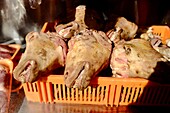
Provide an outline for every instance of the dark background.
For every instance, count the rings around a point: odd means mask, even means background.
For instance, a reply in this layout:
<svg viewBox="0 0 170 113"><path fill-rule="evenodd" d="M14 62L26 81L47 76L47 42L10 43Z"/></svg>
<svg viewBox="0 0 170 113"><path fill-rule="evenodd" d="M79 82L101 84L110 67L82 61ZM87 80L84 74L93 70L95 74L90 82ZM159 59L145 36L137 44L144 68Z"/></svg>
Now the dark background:
<svg viewBox="0 0 170 113"><path fill-rule="evenodd" d="M122 16L135 23L139 26L163 25L167 24L166 25L170 26L170 9L166 0L42 0L42 2L40 6L39 6L35 9L31 9L28 0L24 0L25 8L26 8L27 16L25 19L26 26L22 27L18 29L19 33L24 37L29 32L34 30L33 27L29 29L25 28L29 26L34 26L35 22L37 27L41 28L45 22L52 22L57 20L61 23L66 23L71 21L74 20L75 8L79 5L84 4L82 5L86 5L87 13L86 24L91 28L93 28L99 30L107 31L113 28L114 25L117 18L117 17ZM1 31L2 25L2 17L0 14L0 39L3 39L4 37ZM4 8L3 6L4 0L0 0L0 10ZM104 14L106 17L102 16Z"/></svg>

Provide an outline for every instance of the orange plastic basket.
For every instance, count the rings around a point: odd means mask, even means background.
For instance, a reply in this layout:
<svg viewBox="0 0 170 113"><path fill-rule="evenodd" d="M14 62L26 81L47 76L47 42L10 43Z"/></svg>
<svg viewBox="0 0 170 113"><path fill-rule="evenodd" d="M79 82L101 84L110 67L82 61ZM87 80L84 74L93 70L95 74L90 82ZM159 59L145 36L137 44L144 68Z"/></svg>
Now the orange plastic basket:
<svg viewBox="0 0 170 113"><path fill-rule="evenodd" d="M6 89L7 87L7 92L6 92L8 99L8 104L6 108L7 110L9 107L11 93L12 83L12 76L13 66L13 62L9 59L2 59L4 60L0 60L0 65L2 65L8 68L9 70L9 74L6 75L10 77L6 77L8 78L8 81L5 83L9 83L5 86L7 86ZM2 97L1 96L1 98L2 98Z"/></svg>
<svg viewBox="0 0 170 113"><path fill-rule="evenodd" d="M162 85L148 81L148 80L137 78L128 78L124 79L120 78L102 77L97 77L91 81L91 84L84 90L79 90L76 88L68 88L65 86L64 79L63 75L50 75L47 77L43 77L39 80L33 83L27 83L23 84L25 95L28 101L36 102L55 103L53 102L60 103L64 103L85 104L93 104L110 106L129 105L140 105L165 106L169 106L170 104L170 96L169 98L170 90L170 85Z"/></svg>
<svg viewBox="0 0 170 113"><path fill-rule="evenodd" d="M164 44L166 44L166 40L169 39L170 39L170 28L168 26L164 26L154 25L150 27L154 28L153 29L153 34L155 34L161 36L162 42Z"/></svg>
<svg viewBox="0 0 170 113"><path fill-rule="evenodd" d="M138 105L165 106L170 106L170 85L163 85L155 83L145 79L137 78L129 78L121 79L123 78L101 77L97 77L92 80L90 84L87 88L83 90L79 90L76 88L67 88L65 85L64 79L63 75L50 75L46 77L42 77L37 81L33 83L25 83L22 85L25 93L25 95L28 101L36 102L53 103L62 103L83 104L90 104L103 105L110 106L131 105ZM169 36L165 34L169 31L165 31L169 28L165 27L159 26L153 26L154 30L154 33L161 33L161 36L164 37L168 38ZM48 31L49 24L51 28L51 24L47 23L45 23L42 29L42 33Z"/></svg>
<svg viewBox="0 0 170 113"><path fill-rule="evenodd" d="M56 23L54 22L45 22L41 30L41 32L46 32L51 31L49 32L55 31L55 28L54 27Z"/></svg>

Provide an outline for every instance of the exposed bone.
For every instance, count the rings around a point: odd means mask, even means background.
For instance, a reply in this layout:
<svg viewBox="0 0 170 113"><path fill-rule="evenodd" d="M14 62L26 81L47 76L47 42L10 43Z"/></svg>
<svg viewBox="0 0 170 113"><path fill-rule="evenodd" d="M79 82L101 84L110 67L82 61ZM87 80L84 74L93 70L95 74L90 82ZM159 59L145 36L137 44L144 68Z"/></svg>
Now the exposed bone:
<svg viewBox="0 0 170 113"><path fill-rule="evenodd" d="M136 34L138 27L135 23L129 21L125 18L124 17L120 17L119 19L118 17L118 20L115 26L115 28L120 27L123 31L121 33L121 38L126 39L124 40L129 40L134 38Z"/></svg>
<svg viewBox="0 0 170 113"><path fill-rule="evenodd" d="M85 16L86 6L85 5L81 5L77 7L76 6L75 20L77 22L83 26L81 27L87 28L87 27L84 20L85 20Z"/></svg>
<svg viewBox="0 0 170 113"><path fill-rule="evenodd" d="M122 39L127 40L125 41L133 39L135 37L138 27L135 23L129 21L125 18L123 17L119 17L117 22L115 26L113 27L117 30L116 31L113 29L110 30L106 33L107 35L110 39L110 41L111 41L115 44L121 40Z"/></svg>
<svg viewBox="0 0 170 113"><path fill-rule="evenodd" d="M75 18L75 20L70 22L66 24L61 24L56 26L55 29L58 34L62 36L66 39L70 38L75 34L81 30L83 30L87 28L88 28L86 24L85 23L85 16L86 6L84 5L78 5L80 6L76 7Z"/></svg>
<svg viewBox="0 0 170 113"><path fill-rule="evenodd" d="M151 27L149 27L146 33L147 33L150 38L154 38L153 33L153 28Z"/></svg>
<svg viewBox="0 0 170 113"><path fill-rule="evenodd" d="M169 48L170 46L170 39L167 39L166 42L166 44Z"/></svg>
<svg viewBox="0 0 170 113"><path fill-rule="evenodd" d="M161 45L162 43L161 37L160 36L153 33L153 28L151 27L149 27L146 33L141 34L140 38L144 39L148 41L150 41L151 44L153 48L161 54L166 60L170 61L170 47L169 49L170 45L170 39L167 39L166 41L166 45Z"/></svg>
<svg viewBox="0 0 170 113"><path fill-rule="evenodd" d="M121 28L119 27L117 27L115 32L113 32L113 34L110 38L110 40L114 42L114 43L118 42L121 38L120 34L121 32Z"/></svg>
<svg viewBox="0 0 170 113"><path fill-rule="evenodd" d="M160 36L153 33L153 28L151 27L149 27L147 31L146 32L146 33L141 34L140 38L144 39L148 41L150 41L151 44L154 48L160 46L162 42L161 37Z"/></svg>

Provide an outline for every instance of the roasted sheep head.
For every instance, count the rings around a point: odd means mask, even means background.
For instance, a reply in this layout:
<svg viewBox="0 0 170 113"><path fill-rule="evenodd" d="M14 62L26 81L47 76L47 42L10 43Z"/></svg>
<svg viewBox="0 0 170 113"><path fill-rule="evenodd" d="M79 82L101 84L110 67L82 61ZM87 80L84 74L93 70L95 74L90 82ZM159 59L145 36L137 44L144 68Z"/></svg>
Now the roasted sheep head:
<svg viewBox="0 0 170 113"><path fill-rule="evenodd" d="M97 31L85 29L85 30L80 31L80 32L69 40L68 44L69 48L66 58L65 70L64 71L65 83L67 87L72 87L80 89L83 89L87 87L92 79L103 69L109 66L109 62L111 53L112 46L110 42L109 44L108 38L105 33L101 31Z"/></svg>
<svg viewBox="0 0 170 113"><path fill-rule="evenodd" d="M143 39L133 39L129 41L125 41L123 40L119 41L117 45L113 48L113 53L112 51L110 66L112 70L113 76L114 77L126 78L131 77L138 77L148 79L156 82L160 82L165 83L170 82L170 77L169 62L158 52L151 46L150 42Z"/></svg>
<svg viewBox="0 0 170 113"><path fill-rule="evenodd" d="M38 76L40 76L49 72L50 71L55 69L59 67L63 67L65 63L65 61L67 49L66 43L63 40L58 34L54 33L48 33L50 32L45 33L39 32L41 33L35 32L31 32L27 34L26 39L26 47L25 51L21 57L20 61L14 69L13 74L15 79L22 82L22 83L27 82L32 82L36 80Z"/></svg>
<svg viewBox="0 0 170 113"><path fill-rule="evenodd" d="M164 58L166 58L169 62L170 60L170 39L167 39L163 41L161 36L157 33L154 33L153 30L154 29L151 25L151 27L149 27L147 31L142 34L141 34L140 38L144 39L148 41L149 41L153 48L161 54L162 54Z"/></svg>

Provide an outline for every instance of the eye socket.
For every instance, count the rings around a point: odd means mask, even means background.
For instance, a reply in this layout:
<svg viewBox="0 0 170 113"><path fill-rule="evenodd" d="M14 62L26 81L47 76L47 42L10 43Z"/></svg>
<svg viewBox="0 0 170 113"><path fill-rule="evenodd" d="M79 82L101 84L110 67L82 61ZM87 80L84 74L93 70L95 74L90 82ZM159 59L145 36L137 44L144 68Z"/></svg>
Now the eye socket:
<svg viewBox="0 0 170 113"><path fill-rule="evenodd" d="M124 46L123 48L125 49L125 53L128 54L132 53L131 52L131 48L128 46Z"/></svg>
<svg viewBox="0 0 170 113"><path fill-rule="evenodd" d="M77 35L84 35L82 34L84 33L81 32L77 33Z"/></svg>
<svg viewBox="0 0 170 113"><path fill-rule="evenodd" d="M41 48L38 52L38 55L43 59L45 59L47 54L46 50L42 49Z"/></svg>

